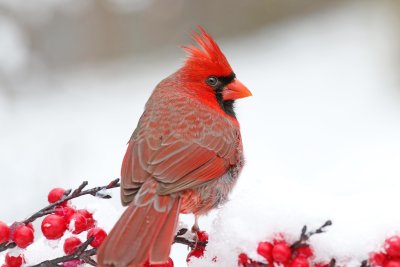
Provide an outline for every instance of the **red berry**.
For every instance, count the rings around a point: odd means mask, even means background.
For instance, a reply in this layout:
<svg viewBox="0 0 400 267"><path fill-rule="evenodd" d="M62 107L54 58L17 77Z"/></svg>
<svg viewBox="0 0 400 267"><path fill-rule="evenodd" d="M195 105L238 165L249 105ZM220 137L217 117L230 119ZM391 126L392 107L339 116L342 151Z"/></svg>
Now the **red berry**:
<svg viewBox="0 0 400 267"><path fill-rule="evenodd" d="M273 258L272 254L273 246L270 242L259 242L257 249L257 253L265 258L268 262L268 263L272 263L273 262Z"/></svg>
<svg viewBox="0 0 400 267"><path fill-rule="evenodd" d="M51 190L48 195L48 202L50 203L54 203L62 198L64 195L65 190L62 188L55 188Z"/></svg>
<svg viewBox="0 0 400 267"><path fill-rule="evenodd" d="M240 255L239 253L238 260L238 265L240 266L244 266L244 267L248 266L252 262L250 258L249 258L247 254L243 253L241 253Z"/></svg>
<svg viewBox="0 0 400 267"><path fill-rule="evenodd" d="M5 257L5 260L6 266L11 267L19 267L24 263L25 263L24 255L22 254L21 254L17 256L12 256L7 253Z"/></svg>
<svg viewBox="0 0 400 267"><path fill-rule="evenodd" d="M174 264L171 258L169 258L168 261L169 262L157 264L151 264L147 261L144 265L141 266L144 267L173 267L174 265Z"/></svg>
<svg viewBox="0 0 400 267"><path fill-rule="evenodd" d="M198 247L193 249L188 253L186 261L189 262L190 262L190 258L193 257L194 257L198 258L203 257L204 253L204 248L202 247Z"/></svg>
<svg viewBox="0 0 400 267"><path fill-rule="evenodd" d="M25 225L30 228L33 232L35 231L32 223L29 223Z"/></svg>
<svg viewBox="0 0 400 267"><path fill-rule="evenodd" d="M3 243L9 240L10 238L10 229L8 225L3 222L0 221L0 243Z"/></svg>
<svg viewBox="0 0 400 267"><path fill-rule="evenodd" d="M302 256L296 256L292 261L290 265L290 267L309 267L309 262L307 258Z"/></svg>
<svg viewBox="0 0 400 267"><path fill-rule="evenodd" d="M68 206L58 205L60 206L55 207L54 213L57 215L64 217L66 223L69 223L71 217L76 211L72 208Z"/></svg>
<svg viewBox="0 0 400 267"><path fill-rule="evenodd" d="M387 260L387 255L384 253L380 252L378 253L374 253L370 254L369 260L370 264L374 267L379 266L383 266Z"/></svg>
<svg viewBox="0 0 400 267"><path fill-rule="evenodd" d="M207 232L205 231L199 231L195 234L197 234L198 241L204 242L208 241L208 237L209 239Z"/></svg>
<svg viewBox="0 0 400 267"><path fill-rule="evenodd" d="M31 244L33 243L34 238L34 234L32 230L32 229L27 226L23 225L19 225L14 229L13 236L13 240L17 245L17 246L21 248L25 248Z"/></svg>
<svg viewBox="0 0 400 267"><path fill-rule="evenodd" d="M289 246L286 242L282 241L274 245L272 252L273 260L279 263L284 263L288 262L291 256L291 250Z"/></svg>
<svg viewBox="0 0 400 267"><path fill-rule="evenodd" d="M99 247L107 236L107 234L103 229L98 227L94 227L88 231L87 237L88 239L92 236L94 236L94 239L90 244L92 247L97 248Z"/></svg>
<svg viewBox="0 0 400 267"><path fill-rule="evenodd" d="M313 256L313 252L310 246L306 245L308 246L303 246L296 249L295 250L295 255L297 256L301 256L307 258L309 258Z"/></svg>
<svg viewBox="0 0 400 267"><path fill-rule="evenodd" d="M400 257L400 237L398 236L393 236L385 241L384 247L388 255L392 257Z"/></svg>
<svg viewBox="0 0 400 267"><path fill-rule="evenodd" d="M328 267L331 265L329 263L319 262L317 263L316 264L315 262L314 267Z"/></svg>
<svg viewBox="0 0 400 267"><path fill-rule="evenodd" d="M70 237L66 239L63 246L64 252L68 255L73 254L76 250L82 243L82 242L79 238L75 237Z"/></svg>
<svg viewBox="0 0 400 267"><path fill-rule="evenodd" d="M93 214L84 209L76 210L78 211L76 212L82 215L83 215L86 220L87 226L86 230L91 228L94 227L96 222L93 217Z"/></svg>
<svg viewBox="0 0 400 267"><path fill-rule="evenodd" d="M400 260L398 259L393 259L395 260L390 260L386 262L383 266L384 267L400 267Z"/></svg>
<svg viewBox="0 0 400 267"><path fill-rule="evenodd" d="M87 230L87 221L85 217L82 214L78 213L74 213L70 218L70 220L68 228L73 234L79 234L84 231Z"/></svg>
<svg viewBox="0 0 400 267"><path fill-rule="evenodd" d="M53 240L58 239L63 236L64 233L66 229L66 223L64 218L58 215L52 214L47 216L46 216L42 222L41 227L43 234L47 239Z"/></svg>

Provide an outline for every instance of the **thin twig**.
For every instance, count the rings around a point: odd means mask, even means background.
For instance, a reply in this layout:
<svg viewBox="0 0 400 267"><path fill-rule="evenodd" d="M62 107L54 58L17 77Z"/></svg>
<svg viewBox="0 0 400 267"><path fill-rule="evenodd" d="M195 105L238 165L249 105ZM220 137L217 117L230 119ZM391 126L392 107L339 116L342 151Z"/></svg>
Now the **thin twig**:
<svg viewBox="0 0 400 267"><path fill-rule="evenodd" d="M94 236L92 236L79 246L73 254L57 258L51 260L47 260L35 265L30 266L33 267L47 267L60 266L59 263L67 262L73 260L80 260L84 262L93 266L97 266L97 264L93 259L89 258L97 253L97 249L92 249L86 250L90 243L94 240Z"/></svg>
<svg viewBox="0 0 400 267"><path fill-rule="evenodd" d="M307 246L309 245L305 243L310 239L310 237L316 234L324 233L325 232L325 228L332 225L332 221L331 220L327 220L322 226L317 229L316 230L307 232L307 225L303 226L300 236L299 240L298 240L291 245L290 248L293 249L299 248L300 247Z"/></svg>
<svg viewBox="0 0 400 267"><path fill-rule="evenodd" d="M61 204L75 198L87 195L97 196L101 198L108 199L112 197L108 194L102 195L98 195L97 193L103 190L120 187L119 178L117 178L107 185L105 186L90 188L92 189L82 190L88 185L88 181L84 181L78 188L73 191L73 193L71 189L65 191L63 198L47 206L36 212L32 215L23 221L15 224L27 224L32 222L39 218L49 214L54 213L54 209ZM17 245L13 242L6 241L6 242L0 244L0 252L13 248Z"/></svg>
<svg viewBox="0 0 400 267"><path fill-rule="evenodd" d="M196 246L206 247L206 246L208 242L196 241L189 240L183 237L175 237L173 243L177 243L186 245L190 247L190 248L194 248Z"/></svg>
<svg viewBox="0 0 400 267"><path fill-rule="evenodd" d="M63 198L47 206L35 213L31 216L22 222L22 223L27 224L31 222L32 222L38 218L48 214L55 210L54 209L54 208L65 202L84 195L89 195L96 196L96 194L100 191L105 189L109 189L113 188L120 187L119 178L118 178L114 180L109 184L105 186L97 187L82 191L88 184L88 182L86 181L82 182L82 184L70 194L71 190L67 190L64 194ZM112 197L110 195L107 195L103 196L99 196L99 197L107 199Z"/></svg>
<svg viewBox="0 0 400 267"><path fill-rule="evenodd" d="M365 260L361 262L361 266L359 267L370 267L371 266L368 261L369 260Z"/></svg>

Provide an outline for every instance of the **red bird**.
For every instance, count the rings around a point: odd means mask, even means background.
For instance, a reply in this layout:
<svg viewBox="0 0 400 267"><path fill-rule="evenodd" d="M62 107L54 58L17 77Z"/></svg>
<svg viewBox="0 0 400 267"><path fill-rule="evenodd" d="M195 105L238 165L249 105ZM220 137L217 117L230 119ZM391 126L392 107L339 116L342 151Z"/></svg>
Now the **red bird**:
<svg viewBox="0 0 400 267"><path fill-rule="evenodd" d="M240 127L234 113L234 101L252 94L237 78L224 55L214 40L204 29L200 28L200 33L194 33L192 37L198 43L199 48L191 45L184 48L188 54L184 66L158 84L147 103L137 126L131 137L122 165L121 176L121 204L129 205L99 250L97 258L100 266L121 266L139 267L148 260L152 263L167 263L178 220L179 213L194 213L196 221L193 229L198 229L197 216L205 214L224 203L237 180L244 163Z"/></svg>

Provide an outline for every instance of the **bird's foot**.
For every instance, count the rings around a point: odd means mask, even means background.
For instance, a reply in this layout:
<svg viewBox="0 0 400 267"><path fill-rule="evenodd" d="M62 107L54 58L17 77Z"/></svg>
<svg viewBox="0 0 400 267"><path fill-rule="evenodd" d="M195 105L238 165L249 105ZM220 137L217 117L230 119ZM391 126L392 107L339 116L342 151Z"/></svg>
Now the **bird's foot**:
<svg viewBox="0 0 400 267"><path fill-rule="evenodd" d="M198 238L198 232L200 232L200 229L198 223L198 216L195 215L195 221L191 229L191 230L194 235L193 242L194 240L194 246L196 246L198 241L199 241Z"/></svg>
<svg viewBox="0 0 400 267"><path fill-rule="evenodd" d="M195 219L194 225L192 227L192 232L195 233L199 232L200 230L198 223L198 219L199 217L198 215L194 215Z"/></svg>
<svg viewBox="0 0 400 267"><path fill-rule="evenodd" d="M192 233L197 234L197 232L201 231L200 230L200 229L197 223L195 223L192 227L191 229Z"/></svg>

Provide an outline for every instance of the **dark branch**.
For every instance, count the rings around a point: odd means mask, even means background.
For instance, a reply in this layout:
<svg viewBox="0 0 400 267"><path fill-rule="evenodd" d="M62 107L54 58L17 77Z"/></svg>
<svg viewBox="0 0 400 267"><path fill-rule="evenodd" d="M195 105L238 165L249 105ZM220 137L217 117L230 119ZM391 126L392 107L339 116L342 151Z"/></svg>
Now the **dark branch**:
<svg viewBox="0 0 400 267"><path fill-rule="evenodd" d="M332 225L332 221L331 220L327 220L322 226L315 230L307 233L307 226L303 226L300 236L299 240L298 240L291 245L291 249L294 249L305 246L309 246L306 243L312 235L323 233L325 232L325 228Z"/></svg>
<svg viewBox="0 0 400 267"><path fill-rule="evenodd" d="M371 266L368 261L369 260L365 260L361 262L361 267L370 267Z"/></svg>
<svg viewBox="0 0 400 267"><path fill-rule="evenodd" d="M89 264L93 266L97 266L97 264L92 258L91 260L91 256L95 255L97 251L96 249L92 249L86 250L90 243L93 241L94 237L92 236L78 247L76 251L73 254L61 257L51 260L47 260L40 263L36 265L30 266L33 267L47 267L60 266L59 263L67 262L73 260L79 260L85 263Z"/></svg>
<svg viewBox="0 0 400 267"><path fill-rule="evenodd" d="M82 182L82 184L70 194L71 190L67 190L64 194L63 198L47 206L34 214L22 222L22 223L27 224L34 221L38 218L48 214L54 212L54 208L65 202L81 196L88 195L96 196L96 194L100 191L113 188L120 187L119 178L115 179L111 183L106 186L96 187L83 191L82 190L88 185L87 181ZM109 195L100 196L98 197L105 198L111 198L111 196Z"/></svg>
<svg viewBox="0 0 400 267"><path fill-rule="evenodd" d="M183 237L182 236L189 230L186 228L181 228L176 235L174 239L173 244L177 243L186 245L190 247L192 249L197 246L200 246L205 248L208 242L205 242L193 240L189 240Z"/></svg>
<svg viewBox="0 0 400 267"><path fill-rule="evenodd" d="M190 248L194 248L195 246L199 246L206 247L206 246L208 242L195 241L189 240L183 237L178 237L176 236L173 243L177 243L186 245L190 247Z"/></svg>

